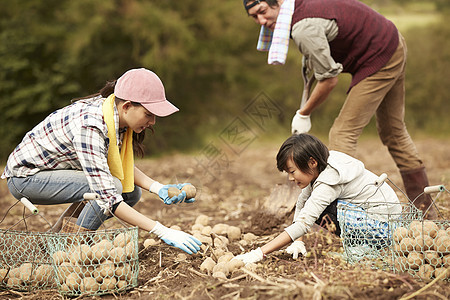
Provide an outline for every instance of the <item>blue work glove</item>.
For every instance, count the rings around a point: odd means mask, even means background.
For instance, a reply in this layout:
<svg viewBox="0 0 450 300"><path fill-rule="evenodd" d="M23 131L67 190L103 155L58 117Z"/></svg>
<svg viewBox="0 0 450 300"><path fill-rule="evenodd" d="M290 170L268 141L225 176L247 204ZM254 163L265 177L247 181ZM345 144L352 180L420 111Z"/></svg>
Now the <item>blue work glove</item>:
<svg viewBox="0 0 450 300"><path fill-rule="evenodd" d="M177 184L176 187L181 190L182 190L183 187L187 185L191 185L191 183L180 183L182 184ZM195 200L195 198L189 198L189 200L186 196L186 199L183 201L186 203L193 203Z"/></svg>
<svg viewBox="0 0 450 300"><path fill-rule="evenodd" d="M184 251L189 254L197 253L199 251L202 244L199 240L192 236L182 231L172 229L166 227L158 222L157 221L155 227L149 232L155 234L167 244L178 248Z"/></svg>
<svg viewBox="0 0 450 300"><path fill-rule="evenodd" d="M156 181L150 186L149 191L158 195L163 201L167 205L180 203L184 201L186 198L186 193L187 192L183 191L181 193L176 196L169 198L168 194L168 190L170 187L174 187L178 188L176 184L174 184L164 185Z"/></svg>

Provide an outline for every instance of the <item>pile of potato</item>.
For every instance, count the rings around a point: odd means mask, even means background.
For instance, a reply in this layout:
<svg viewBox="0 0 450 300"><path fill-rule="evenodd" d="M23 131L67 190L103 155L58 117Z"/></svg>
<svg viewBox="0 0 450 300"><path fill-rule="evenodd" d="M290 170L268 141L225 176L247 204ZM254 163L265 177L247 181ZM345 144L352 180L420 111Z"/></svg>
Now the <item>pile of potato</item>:
<svg viewBox="0 0 450 300"><path fill-rule="evenodd" d="M87 243L78 243L69 247L67 251L61 250L54 252L52 255L54 262L57 266L57 279L62 291L68 293L99 293L114 290L121 290L130 285L133 278L133 274L137 272L137 250L130 234L126 233L119 233L112 241L106 238L90 245Z"/></svg>
<svg viewBox="0 0 450 300"><path fill-rule="evenodd" d="M256 269L256 264L248 264L244 266L243 262L239 260L231 260L235 256L227 250L230 243L237 243L242 246L246 246L257 239L257 236L251 233L242 234L241 229L238 227L220 223L211 227L209 224L209 217L205 215L199 215L191 229L191 234L203 243L201 247L204 253L210 253L210 256L206 258L200 266L200 271L218 278L226 279L234 272L238 271L243 267L252 270ZM147 239L143 242L145 248L158 244L154 239ZM169 228L180 230L179 226L172 226Z"/></svg>
<svg viewBox="0 0 450 300"><path fill-rule="evenodd" d="M4 268L0 269L0 281L6 284L8 288L24 288L27 286L37 287L50 286L52 285L54 276L54 271L52 265L48 264L42 264L38 265L30 263L24 263L19 266L14 268Z"/></svg>
<svg viewBox="0 0 450 300"><path fill-rule="evenodd" d="M216 278L220 278L225 279L242 267L252 269L256 268L256 264L247 264L245 267L243 262L239 260L233 260L234 256L227 248L230 243L237 242L242 246L246 246L257 239L257 236L251 233L242 234L241 229L238 227L220 223L211 227L209 224L209 217L205 215L201 215L196 218L195 224L191 228L192 235L198 239L204 244L202 245L204 252L208 246L211 251L211 255L204 260L200 267L200 271L211 275Z"/></svg>
<svg viewBox="0 0 450 300"><path fill-rule="evenodd" d="M395 259L394 266L397 271L408 272L423 279L428 279L435 278L442 274L445 270L450 268L450 227L445 229L445 222L433 221L428 220L422 221L415 220L411 222L408 228L404 227L397 227L393 234L394 248L394 255ZM442 279L450 279L450 269Z"/></svg>

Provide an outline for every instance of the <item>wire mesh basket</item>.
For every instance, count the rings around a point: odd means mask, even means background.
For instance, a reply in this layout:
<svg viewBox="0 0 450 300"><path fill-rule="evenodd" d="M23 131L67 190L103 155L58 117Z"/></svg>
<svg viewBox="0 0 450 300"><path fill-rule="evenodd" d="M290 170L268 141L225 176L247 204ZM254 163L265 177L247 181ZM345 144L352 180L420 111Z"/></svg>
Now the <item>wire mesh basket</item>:
<svg viewBox="0 0 450 300"><path fill-rule="evenodd" d="M14 205L20 202L33 213L28 216L24 215L22 220L6 230L0 228L0 288L12 289L22 291L31 291L39 289L58 289L61 294L69 296L90 295L98 295L123 292L137 286L137 279L139 270L138 247L138 227L128 227L122 222L123 227L118 229L108 229L93 231L76 225L76 219L70 213L67 217L63 214L55 225L47 232L36 232L28 231L26 224L26 219L37 215L50 224L39 212L37 208L26 198L23 198ZM22 221L25 226L25 231L11 229ZM86 198L95 194L85 193Z"/></svg>
<svg viewBox="0 0 450 300"><path fill-rule="evenodd" d="M449 273L440 276L446 269L450 269L450 220L391 220L390 223L396 228L393 234L393 264L395 272L401 273L406 272L419 279L426 280L438 277L449 281L450 275Z"/></svg>
<svg viewBox="0 0 450 300"><path fill-rule="evenodd" d="M55 274L51 257L46 249L47 241L51 235L45 233L8 230L1 229L0 232L0 288L4 288L21 291L27 291L56 288Z"/></svg>
<svg viewBox="0 0 450 300"><path fill-rule="evenodd" d="M401 211L387 215L375 212L370 212L371 207L379 209L384 206L391 205L387 203L366 203L365 205L359 206L348 203L343 205L338 205L338 216L341 229L341 236L343 243L344 253L349 263L364 263L369 265L374 268L383 269L392 269L392 263L390 262L392 246L392 234L395 229L394 224L389 221L395 219L408 220L416 220L422 218L422 212L412 205L408 203L395 204L401 206Z"/></svg>
<svg viewBox="0 0 450 300"><path fill-rule="evenodd" d="M384 182L387 178L387 174L382 174L374 183L363 187L359 195L368 195L367 198L359 197L359 202L355 201L338 201L337 212L344 252L344 256L349 263L361 263L366 264L373 268L391 270L393 265L390 261L392 257L392 234L395 229L390 221L395 219L408 220L422 220L422 212L411 203L400 203L396 197L392 197L384 198L384 193L380 189ZM376 201L370 198L377 193L379 193ZM373 191L365 193L363 191ZM380 201L380 197L385 199Z"/></svg>
<svg viewBox="0 0 450 300"><path fill-rule="evenodd" d="M101 230L89 232L56 234L52 236L48 243L55 273L55 280L61 294L75 296L83 294L98 295L120 292L136 287L139 269L138 254L138 227L125 228Z"/></svg>

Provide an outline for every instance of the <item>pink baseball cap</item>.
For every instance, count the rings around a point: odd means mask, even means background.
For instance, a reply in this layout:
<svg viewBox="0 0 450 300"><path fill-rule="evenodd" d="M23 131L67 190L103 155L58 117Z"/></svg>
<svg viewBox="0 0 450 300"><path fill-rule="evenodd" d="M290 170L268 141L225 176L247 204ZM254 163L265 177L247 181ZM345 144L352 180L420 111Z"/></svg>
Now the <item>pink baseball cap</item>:
<svg viewBox="0 0 450 300"><path fill-rule="evenodd" d="M117 81L114 90L115 96L121 99L139 103L156 116L163 117L167 116L180 110L167 100L165 94L165 90L163 84L157 75L153 72L144 68L140 68L138 69L132 69L124 73Z"/></svg>

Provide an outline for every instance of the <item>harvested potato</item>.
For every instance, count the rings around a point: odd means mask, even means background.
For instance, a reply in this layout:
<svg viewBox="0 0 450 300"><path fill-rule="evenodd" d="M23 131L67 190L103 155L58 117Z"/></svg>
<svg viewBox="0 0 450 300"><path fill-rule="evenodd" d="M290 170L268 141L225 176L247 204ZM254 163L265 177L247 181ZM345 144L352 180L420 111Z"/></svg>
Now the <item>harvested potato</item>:
<svg viewBox="0 0 450 300"><path fill-rule="evenodd" d="M219 258L225 254L225 250L221 248L217 248L213 250L213 252L217 259L218 258Z"/></svg>
<svg viewBox="0 0 450 300"><path fill-rule="evenodd" d="M74 247L73 251L69 254L69 258L71 263L75 265L78 264L89 264L92 262L91 260L93 256L92 250L91 250L90 246L85 244L81 244L81 245Z"/></svg>
<svg viewBox="0 0 450 300"><path fill-rule="evenodd" d="M206 235L210 235L212 231L212 230L211 226L207 225L208 226L204 226L201 230L201 232L200 230L201 234Z"/></svg>
<svg viewBox="0 0 450 300"><path fill-rule="evenodd" d="M398 227L394 232L393 236L394 242L395 240L398 244L403 238L408 236L408 229L404 227Z"/></svg>
<svg viewBox="0 0 450 300"><path fill-rule="evenodd" d="M8 271L7 269L0 269L0 281L3 281L5 278L6 280L6 278Z"/></svg>
<svg viewBox="0 0 450 300"><path fill-rule="evenodd" d="M53 260L55 263L55 264L59 265L64 262L68 262L69 260L69 256L67 252L60 250L55 252L52 255Z"/></svg>
<svg viewBox="0 0 450 300"><path fill-rule="evenodd" d="M126 261L127 257L127 256L124 249L121 247L114 247L109 253L110 257L113 262L118 263Z"/></svg>
<svg viewBox="0 0 450 300"><path fill-rule="evenodd" d="M81 279L77 273L71 273L67 276L66 281L66 283L69 289L72 290L78 290L81 283Z"/></svg>
<svg viewBox="0 0 450 300"><path fill-rule="evenodd" d="M83 278L80 284L80 288L79 286L80 291L85 292L95 292L99 290L100 286L100 285L95 278L90 277L86 277L84 278Z"/></svg>
<svg viewBox="0 0 450 300"><path fill-rule="evenodd" d="M229 244L229 240L226 237L222 236L216 236L218 237L214 238L214 246L218 248L224 248Z"/></svg>
<svg viewBox="0 0 450 300"><path fill-rule="evenodd" d="M109 256L109 252L113 247L112 243L106 240L104 240L92 246L91 249L93 262L98 263L104 260Z"/></svg>
<svg viewBox="0 0 450 300"><path fill-rule="evenodd" d="M179 195L181 192L178 188L174 187L169 187L168 190L168 194L169 198L171 198Z"/></svg>
<svg viewBox="0 0 450 300"><path fill-rule="evenodd" d="M10 269L8 276L10 278L15 278L20 279L20 267L18 267Z"/></svg>
<svg viewBox="0 0 450 300"><path fill-rule="evenodd" d="M406 257L401 256L394 260L394 266L395 270L402 272L403 272L407 271L408 267L408 262Z"/></svg>
<svg viewBox="0 0 450 300"><path fill-rule="evenodd" d="M100 286L100 290L105 291L114 289L117 283L117 279L113 277L109 278L104 278Z"/></svg>
<svg viewBox="0 0 450 300"><path fill-rule="evenodd" d="M125 264L122 266L118 266L115 270L115 274L119 280L131 280L132 276L132 270L130 265L129 264Z"/></svg>
<svg viewBox="0 0 450 300"><path fill-rule="evenodd" d="M130 242L132 238L131 234L123 232L123 233L118 234L114 239L113 242L113 246L116 247L124 247Z"/></svg>
<svg viewBox="0 0 450 300"><path fill-rule="evenodd" d="M119 280L116 285L119 290L124 289L128 286L128 285L127 281L123 280Z"/></svg>
<svg viewBox="0 0 450 300"><path fill-rule="evenodd" d="M32 272L32 264L30 263L23 263L19 268L19 273L20 271L19 277L21 280L25 282L30 281Z"/></svg>
<svg viewBox="0 0 450 300"><path fill-rule="evenodd" d="M413 221L412 221L410 225L408 234L410 238L415 238L420 235L425 234L423 228L423 223L419 221L415 220Z"/></svg>
<svg viewBox="0 0 450 300"><path fill-rule="evenodd" d="M60 280L60 282L65 282L67 276L71 273L81 273L82 271L82 267L78 265L74 265L68 262L63 262L58 269L59 273L58 276Z"/></svg>
<svg viewBox="0 0 450 300"><path fill-rule="evenodd" d="M48 282L53 278L54 272L52 266L48 265L41 265L37 267L35 272L34 277L37 282L42 283Z"/></svg>
<svg viewBox="0 0 450 300"><path fill-rule="evenodd" d="M112 261L106 260L97 267L101 277L103 278L108 277L110 277L114 276L115 272L115 267Z"/></svg>
<svg viewBox="0 0 450 300"><path fill-rule="evenodd" d="M177 225L174 225L170 226L171 229L181 231L181 227Z"/></svg>
<svg viewBox="0 0 450 300"><path fill-rule="evenodd" d="M433 248L434 242L433 238L431 236L427 235L423 236L421 235L415 238L415 245L414 249L417 251L425 251L429 250Z"/></svg>
<svg viewBox="0 0 450 300"><path fill-rule="evenodd" d="M199 233L194 233L193 236L194 237L198 239L198 240L204 244L212 244L213 241L211 237L210 236L206 236Z"/></svg>
<svg viewBox="0 0 450 300"><path fill-rule="evenodd" d="M228 253L225 253L221 256L219 257L217 262L219 263L222 262L228 262L233 259L234 255L230 252L226 252Z"/></svg>
<svg viewBox="0 0 450 300"><path fill-rule="evenodd" d="M184 261L188 260L187 259L187 255L183 253L179 253L175 259L175 261L179 262Z"/></svg>
<svg viewBox="0 0 450 300"><path fill-rule="evenodd" d="M194 233L196 231L201 232L202 230L205 226L199 223L195 223L191 228L191 229Z"/></svg>
<svg viewBox="0 0 450 300"><path fill-rule="evenodd" d="M419 267L423 264L424 258L423 254L418 252L412 252L408 255L407 259L409 266L412 269L419 269Z"/></svg>
<svg viewBox="0 0 450 300"><path fill-rule="evenodd" d="M251 242L256 240L258 238L255 234L251 233L245 233L243 236L243 240L248 241L246 242Z"/></svg>
<svg viewBox="0 0 450 300"><path fill-rule="evenodd" d="M430 220L425 220L423 223L423 228L424 232L433 238L436 237L437 233L439 230L439 229L438 225L434 222Z"/></svg>
<svg viewBox="0 0 450 300"><path fill-rule="evenodd" d="M230 272L232 273L234 271L239 269L244 266L244 262L238 259L231 259L231 260L227 262L227 266Z"/></svg>
<svg viewBox="0 0 450 300"><path fill-rule="evenodd" d="M186 198L189 199L194 198L196 195L197 190L196 189L193 185L189 184L184 186L183 185L182 191L185 191L186 193Z"/></svg>
<svg viewBox="0 0 450 300"><path fill-rule="evenodd" d="M7 281L7 285L12 287L14 286L18 286L22 284L22 280L18 278L14 277L9 277Z"/></svg>
<svg viewBox="0 0 450 300"><path fill-rule="evenodd" d="M439 229L435 237L436 240L443 236L448 236L448 234L446 230L441 229L440 231Z"/></svg>
<svg viewBox="0 0 450 300"><path fill-rule="evenodd" d="M214 225L212 229L212 232L219 235L226 235L229 225L227 224L220 223L215 225Z"/></svg>
<svg viewBox="0 0 450 300"><path fill-rule="evenodd" d="M70 292L70 288L68 287L66 283L62 283L60 288L62 292Z"/></svg>
<svg viewBox="0 0 450 300"><path fill-rule="evenodd" d="M143 244L144 246L144 248L148 248L148 247L157 245L158 243L159 242L154 239L149 238L151 239L146 239Z"/></svg>
<svg viewBox="0 0 450 300"><path fill-rule="evenodd" d="M435 240L435 246L437 251L443 253L450 253L450 237L448 236L443 236Z"/></svg>
<svg viewBox="0 0 450 300"><path fill-rule="evenodd" d="M205 215L200 215L196 218L195 223L195 224L199 224L205 226L207 226L209 223L209 217Z"/></svg>
<svg viewBox="0 0 450 300"><path fill-rule="evenodd" d="M222 272L226 275L224 276L228 276L230 271L229 270L227 264L224 262L219 262L221 263L217 263L213 268L213 274L217 272Z"/></svg>
<svg viewBox="0 0 450 300"><path fill-rule="evenodd" d="M217 279L227 279L227 277L225 273L221 271L217 271L213 273L212 276Z"/></svg>
<svg viewBox="0 0 450 300"><path fill-rule="evenodd" d="M407 237L402 239L399 245L400 247L400 251L407 252L409 252L413 250L416 243L415 239L411 238L412 237Z"/></svg>
<svg viewBox="0 0 450 300"><path fill-rule="evenodd" d="M434 272L434 277L438 278L442 273L447 272L441 279L442 280L450 279L450 269L448 268L443 267L439 268L436 268Z"/></svg>
<svg viewBox="0 0 450 300"><path fill-rule="evenodd" d="M447 255L442 258L442 261L443 267L448 267L446 268L450 267L450 254Z"/></svg>
<svg viewBox="0 0 450 300"><path fill-rule="evenodd" d="M216 264L212 258L211 257L207 257L200 266L200 270L203 272L207 273L211 273L212 272L214 267Z"/></svg>
<svg viewBox="0 0 450 300"><path fill-rule="evenodd" d="M428 264L424 264L420 266L418 272L418 276L423 279L430 279L433 277L434 273L434 268L430 265Z"/></svg>
<svg viewBox="0 0 450 300"><path fill-rule="evenodd" d="M130 241L125 247L124 249L128 259L133 259L137 256L135 244L133 241Z"/></svg>
<svg viewBox="0 0 450 300"><path fill-rule="evenodd" d="M219 235L225 235L227 232L227 228L228 230L229 225L221 223L214 225L212 229L212 232Z"/></svg>
<svg viewBox="0 0 450 300"><path fill-rule="evenodd" d="M241 236L241 229L239 227L233 226L229 226L227 229L227 236L230 241L240 240Z"/></svg>
<svg viewBox="0 0 450 300"><path fill-rule="evenodd" d="M424 252L424 256L425 262L426 262L434 266L437 266L441 264L442 262L442 258L441 260L440 256L437 251L430 250Z"/></svg>

